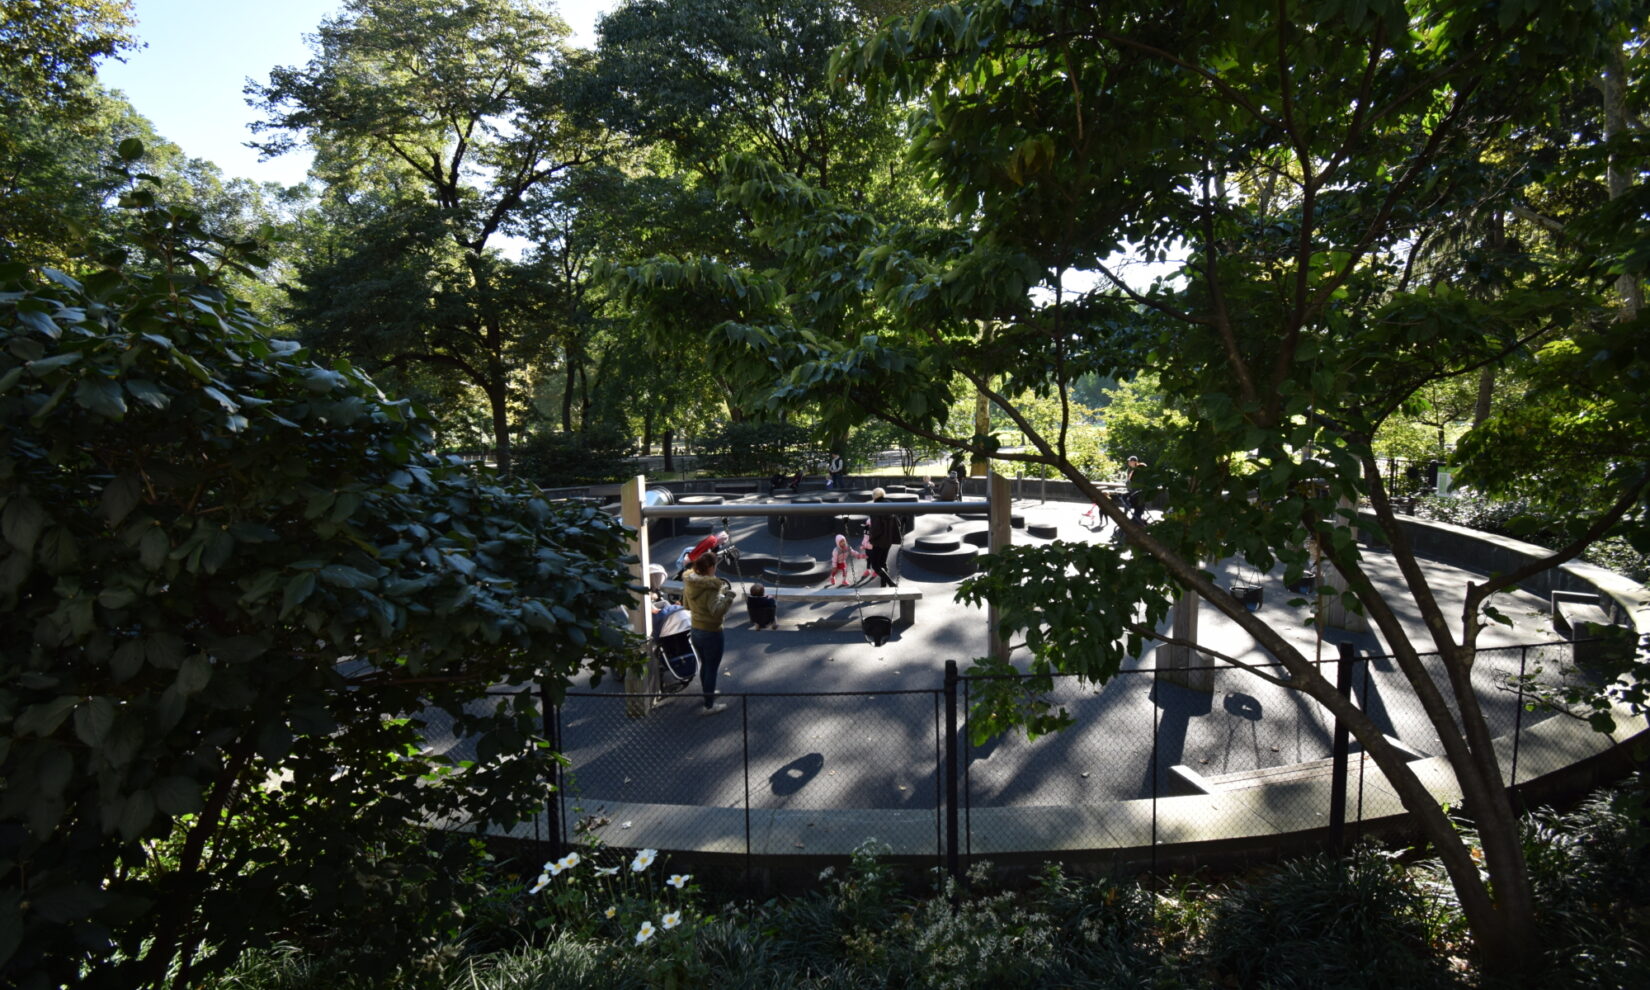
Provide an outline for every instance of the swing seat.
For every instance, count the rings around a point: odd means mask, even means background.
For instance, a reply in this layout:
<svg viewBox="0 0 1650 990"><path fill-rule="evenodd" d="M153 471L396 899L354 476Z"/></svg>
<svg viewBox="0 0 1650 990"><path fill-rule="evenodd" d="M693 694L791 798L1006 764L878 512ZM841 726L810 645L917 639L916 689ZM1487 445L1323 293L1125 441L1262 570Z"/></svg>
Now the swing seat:
<svg viewBox="0 0 1650 990"><path fill-rule="evenodd" d="M880 648L891 635L893 628L893 620L886 616L867 616L861 619L862 632L873 645Z"/></svg>
<svg viewBox="0 0 1650 990"><path fill-rule="evenodd" d="M1235 583L1230 586L1230 594L1250 612L1256 612L1261 608L1264 598L1264 589L1257 585Z"/></svg>

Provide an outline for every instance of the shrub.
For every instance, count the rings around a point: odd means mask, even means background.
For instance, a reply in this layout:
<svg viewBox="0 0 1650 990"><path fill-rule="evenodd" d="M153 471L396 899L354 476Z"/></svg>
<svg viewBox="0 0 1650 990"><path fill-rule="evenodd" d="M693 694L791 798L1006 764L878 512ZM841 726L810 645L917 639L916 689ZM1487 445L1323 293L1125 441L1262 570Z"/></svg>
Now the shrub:
<svg viewBox="0 0 1650 990"><path fill-rule="evenodd" d="M1214 903L1204 934L1203 956L1219 982L1244 987L1420 988L1453 986L1449 968L1430 949L1438 921L1436 909L1398 862L1384 855L1363 851L1346 859L1315 857L1284 864L1273 873L1226 886Z"/></svg>
<svg viewBox="0 0 1650 990"><path fill-rule="evenodd" d="M702 472L721 477L746 476L766 477L776 472L789 474L800 468L809 469L815 462L824 462L825 456L813 448L810 432L791 423L763 423L741 422L726 425L716 432L699 437L697 443L699 468Z"/></svg>
<svg viewBox="0 0 1650 990"><path fill-rule="evenodd" d="M576 433L545 431L536 432L513 450L514 468L518 476L547 488L551 488L621 481L638 473L640 469L634 457L635 448L629 437L617 426L598 426Z"/></svg>

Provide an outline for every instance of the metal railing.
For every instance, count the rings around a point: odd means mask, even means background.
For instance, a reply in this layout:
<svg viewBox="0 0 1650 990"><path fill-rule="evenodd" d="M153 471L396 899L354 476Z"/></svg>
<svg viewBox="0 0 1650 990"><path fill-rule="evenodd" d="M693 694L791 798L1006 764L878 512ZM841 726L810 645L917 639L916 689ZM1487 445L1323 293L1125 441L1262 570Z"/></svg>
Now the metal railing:
<svg viewBox="0 0 1650 990"><path fill-rule="evenodd" d="M1154 872L1159 846L1275 833L1316 832L1332 847L1345 843L1348 827L1402 812L1396 796L1344 727L1299 692L1234 667L1122 670L1102 686L1059 675L1038 697L1073 716L1075 728L1030 741L1017 732L973 743L965 717L986 684L947 661L943 681L933 688L856 692L723 693L729 712L700 717L698 693L663 696L570 690L559 704L543 706L544 736L567 760L555 773L544 816L512 833L560 847L593 830L613 845L651 845L733 855L836 856L872 836L904 859L927 859L954 872L965 862L1002 851L1005 834L1024 844L1046 831L1060 840L1051 849L1148 849ZM1572 643L1558 642L1479 650L1471 674L1482 714L1495 737L1509 788L1521 784L1520 745L1532 727L1559 713L1531 702L1530 684L1555 688L1588 675L1572 666ZM1327 678L1413 760L1441 754L1439 737L1395 657L1355 654L1347 647L1324 660ZM1439 656L1428 653L1418 661L1460 719ZM1213 678L1212 692L1183 687L1177 675L1200 672Z"/></svg>

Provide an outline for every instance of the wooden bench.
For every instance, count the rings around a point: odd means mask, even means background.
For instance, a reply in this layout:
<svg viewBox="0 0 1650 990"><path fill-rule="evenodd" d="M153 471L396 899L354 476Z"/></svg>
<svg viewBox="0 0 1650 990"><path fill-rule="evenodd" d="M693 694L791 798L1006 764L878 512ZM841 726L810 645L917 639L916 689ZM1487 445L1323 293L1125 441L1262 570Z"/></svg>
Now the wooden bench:
<svg viewBox="0 0 1650 990"><path fill-rule="evenodd" d="M924 596L921 591L896 587L886 588L870 586L857 588L836 588L798 589L779 587L771 589L771 593L782 606L785 602L834 603L843 606L863 604L870 605L899 602L899 610L895 625L909 626L915 623L915 603ZM659 587L667 594L682 595L683 582L666 580Z"/></svg>

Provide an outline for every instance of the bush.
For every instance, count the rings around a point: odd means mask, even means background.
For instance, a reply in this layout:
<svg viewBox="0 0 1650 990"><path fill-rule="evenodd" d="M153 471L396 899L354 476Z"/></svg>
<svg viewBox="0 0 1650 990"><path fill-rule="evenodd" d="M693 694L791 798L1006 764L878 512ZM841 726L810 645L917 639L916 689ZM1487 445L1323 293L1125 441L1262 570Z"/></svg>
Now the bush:
<svg viewBox="0 0 1650 990"><path fill-rule="evenodd" d="M1368 850L1343 860L1319 856L1285 864L1275 872L1245 882L1229 884L1214 902L1204 936L1203 955L1220 984L1253 987L1413 988L1454 986L1447 964L1430 950L1440 920L1436 909L1398 861Z"/></svg>
<svg viewBox="0 0 1650 990"><path fill-rule="evenodd" d="M825 460L825 455L815 449L809 431L790 423L763 423L741 422L726 425L716 432L697 438L698 464L700 472L719 477L751 476L766 477L776 472L789 475L800 468L806 470Z"/></svg>
<svg viewBox="0 0 1650 990"><path fill-rule="evenodd" d="M1552 550L1562 547L1576 536L1573 520L1555 515L1532 502L1520 499L1493 499L1466 489L1450 495L1423 497L1416 502L1416 516L1529 542ZM1650 556L1633 548L1625 538L1617 536L1597 541L1583 551L1580 559L1642 582L1650 578Z"/></svg>
<svg viewBox="0 0 1650 990"><path fill-rule="evenodd" d="M513 451L514 467L517 475L546 488L553 488L621 481L640 473L639 462L634 459L635 448L629 437L616 426L598 426L576 433L542 431L534 433Z"/></svg>

